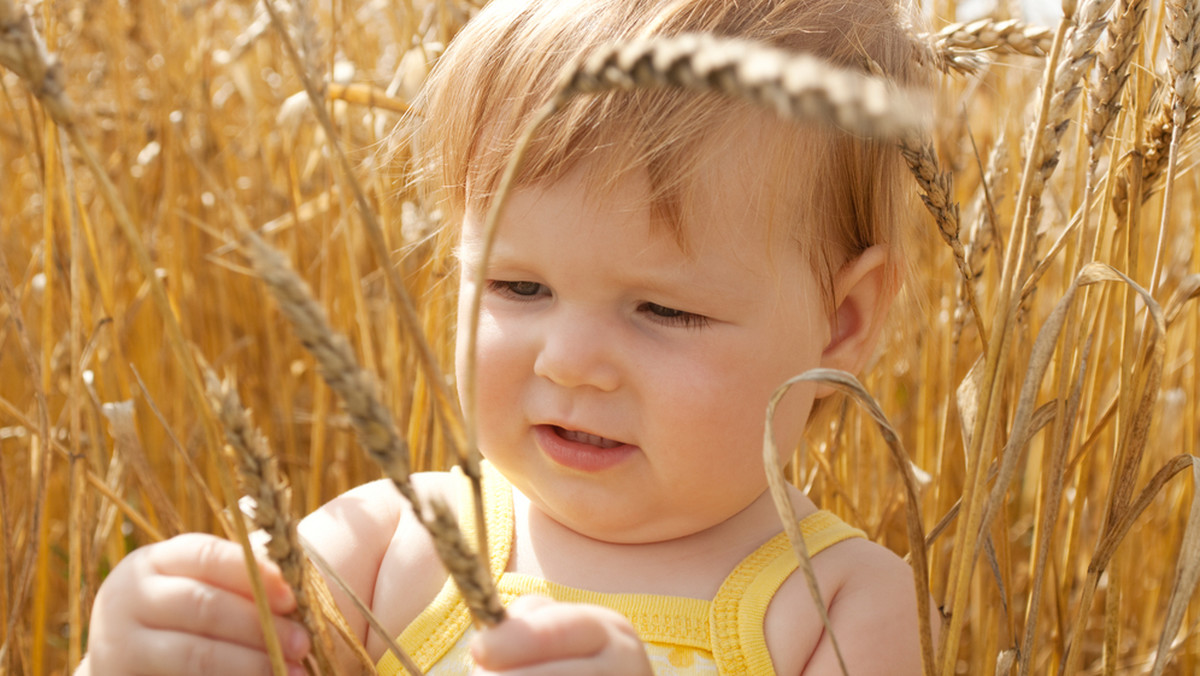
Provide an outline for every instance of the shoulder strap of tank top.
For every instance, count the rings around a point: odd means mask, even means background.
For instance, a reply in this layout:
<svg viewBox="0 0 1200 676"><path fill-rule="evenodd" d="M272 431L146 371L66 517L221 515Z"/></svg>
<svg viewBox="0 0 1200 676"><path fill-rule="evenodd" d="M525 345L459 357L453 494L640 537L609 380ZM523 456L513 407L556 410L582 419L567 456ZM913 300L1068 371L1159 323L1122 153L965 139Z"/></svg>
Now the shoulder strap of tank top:
<svg viewBox="0 0 1200 676"><path fill-rule="evenodd" d="M799 566L799 560L786 534L781 533L763 545L738 565L721 586L712 604L711 629L713 655L722 674L775 674L765 641L764 626L765 613L774 595L783 583ZM849 538L866 537L864 532L847 524L831 512L822 510L809 515L800 524L809 558L829 547Z"/></svg>

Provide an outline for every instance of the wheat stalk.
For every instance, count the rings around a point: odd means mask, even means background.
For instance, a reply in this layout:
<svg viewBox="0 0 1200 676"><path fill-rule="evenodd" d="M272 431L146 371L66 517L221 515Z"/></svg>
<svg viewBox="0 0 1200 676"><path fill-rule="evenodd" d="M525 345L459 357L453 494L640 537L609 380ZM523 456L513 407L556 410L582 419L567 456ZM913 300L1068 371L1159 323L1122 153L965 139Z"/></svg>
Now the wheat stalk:
<svg viewBox="0 0 1200 676"><path fill-rule="evenodd" d="M928 559L921 513L918 483L911 460L894 428L875 400L852 374L833 369L815 368L791 378L777 388L769 399L764 426L763 459L772 499L800 561L811 595L815 601L826 629L832 641L843 674L847 671L830 624L798 523L786 490L786 483L780 470L782 465L773 433L775 411L783 396L797 383L810 382L828 385L852 397L872 418L888 446L892 459L903 478L906 502L906 524L917 605L923 669L927 676L937 673L931 619Z"/></svg>
<svg viewBox="0 0 1200 676"><path fill-rule="evenodd" d="M16 585L8 600L12 609L6 623L6 636L14 636L16 624L33 580L38 556L43 541L46 497L49 474L49 453L43 449L42 455L36 459L33 474L36 483L29 531L32 535L27 546ZM0 250L0 296L9 310L9 317L15 327L18 345L24 359L30 382L35 383L34 396L38 413L37 423L27 422L28 429L36 429L44 444L51 444L52 438L46 391L42 386L41 367L38 361L21 311L17 295L10 282L11 278L6 256ZM0 0L0 8L5 7Z"/></svg>
<svg viewBox="0 0 1200 676"><path fill-rule="evenodd" d="M1064 130L1061 120L1065 120L1071 92L1078 89L1071 76L1078 76L1079 64L1062 58L1067 35L1074 23L1075 4L1064 4L1064 18L1057 29L1047 61L1038 113L1025 142L1027 155L1015 208L1013 226L1008 241L991 332L992 337L978 376L977 401L972 408L979 412L971 426L966 478L965 517L958 525L959 541L950 558L950 591L953 601L950 624L941 644L940 660L942 672L952 673L965 617L969 580L973 577L980 546L980 537L986 527L984 513L991 510L986 503L983 466L987 464L984 451L993 447L1000 404L998 394L1006 366L1002 357L1010 340L1020 299L1017 289L1032 252L1034 238L1030 234L1033 215L1037 213L1042 188L1057 163L1057 141Z"/></svg>
<svg viewBox="0 0 1200 676"><path fill-rule="evenodd" d="M160 539L155 512L131 468L104 475L113 446L101 405L133 399L131 371L145 374L135 431L150 457L152 472L189 530L222 528L237 509L216 504L217 481L230 462L192 467L220 445L220 432L206 439L209 406L197 404L174 350L172 321L183 325L188 362L195 342L237 373L266 433L291 454L309 440L311 463L286 466L296 496L315 509L334 490L374 478L374 464L349 452L348 421L290 335L257 307L257 286L207 263L222 252L212 185L237 185L235 200L269 230L289 260L304 260L330 298L320 298L333 323L359 326L365 337L382 327L379 351L360 357L399 385L397 406L420 412L407 427L414 469L446 469L454 448L441 440L444 419L404 334L382 267L358 268L375 255L361 231L345 227L357 207L326 133L314 123L279 135L275 102L298 87L265 8L242 3L115 3L98 13L90 5L0 0L0 49L22 78L0 67L0 248L12 293L0 300L0 515L6 549L0 557L1 671L25 674L69 669L71 640L47 642L57 618L77 624L72 607L87 610L92 583L131 546ZM940 78L942 93L964 112L937 122L929 137L961 200L974 191L959 232L993 343L1009 340L992 365L960 337L969 313L952 259L938 238L914 241L912 291L920 300L888 333L889 344L862 376L920 465L936 468L919 501L938 524L928 534L931 593L948 612L958 603L952 553L972 543L944 534L1001 475L995 451L1005 446L1034 336L1069 283L1092 261L1106 261L1154 291L1168 326L1156 417L1148 428L1137 420L1151 388L1143 305L1111 284L1079 290L1026 430L1017 469L968 585L953 668L965 673L1001 673L1022 661L1028 673L1065 672L1064 652L1076 673L1194 673L1200 663L1200 643L1186 615L1196 530L1189 511L1190 482L1174 481L1199 455L1197 273L1196 182L1190 177L1196 117L1180 137L1175 180L1168 169L1173 134L1171 49L1166 5L1130 0L1115 7L1089 72L1086 107L1073 109L1044 199L1055 241L1017 282L1022 314L1003 332L995 318L1005 267L1020 179L972 161L964 129L988 157L1027 157L1017 135L1002 136L1024 109L1037 53L1008 46L1000 20L949 28L943 63L935 63L934 33L912 38L927 64L945 69L950 58L984 69L979 78ZM401 113L464 14L426 0L338 5L321 12L276 0L294 44L303 41L299 10L314 17L324 52L356 67L355 81L324 85L323 108L350 113L332 120L351 160L378 140L395 111ZM903 491L879 438L847 401L792 480L892 549L905 548ZM415 242L406 230L387 253L430 327L442 327L454 301L453 281L441 288L444 250ZM83 489L102 506L93 531L81 555L83 588L53 545L66 532L72 468L86 467ZM416 168L402 152L394 185L375 175L365 191L385 228L396 221L392 203L421 201L410 189ZM23 6L63 58L63 68L37 43ZM988 367L998 369L993 406L981 408ZM1167 228L1161 263L1149 268L1157 228ZM324 81L328 64L301 58L312 79ZM952 16L966 5L947 0L934 7L935 16ZM78 367L95 372L86 393L75 386ZM216 174L218 182L197 186L195 164ZM86 250L71 243L76 205ZM69 115L71 149L52 123ZM1171 206L1147 218L1146 196ZM1049 59L1054 44L1044 31L1038 49ZM71 182L70 160L89 163ZM86 137L97 163L78 145ZM994 428L990 442L972 432Z"/></svg>

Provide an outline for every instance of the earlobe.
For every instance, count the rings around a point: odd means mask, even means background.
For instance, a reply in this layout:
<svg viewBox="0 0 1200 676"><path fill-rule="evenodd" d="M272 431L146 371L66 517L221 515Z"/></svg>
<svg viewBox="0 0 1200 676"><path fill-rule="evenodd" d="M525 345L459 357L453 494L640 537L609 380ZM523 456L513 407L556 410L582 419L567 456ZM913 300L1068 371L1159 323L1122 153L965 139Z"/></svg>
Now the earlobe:
<svg viewBox="0 0 1200 676"><path fill-rule="evenodd" d="M822 352L821 367L841 370L857 375L870 357L882 328L883 321L895 295L898 285L894 277L893 266L889 265L887 249L880 244L869 248L857 257L844 265L834 276L834 294L835 308L831 319L830 340ZM818 397L826 396L833 391L823 385L817 393Z"/></svg>

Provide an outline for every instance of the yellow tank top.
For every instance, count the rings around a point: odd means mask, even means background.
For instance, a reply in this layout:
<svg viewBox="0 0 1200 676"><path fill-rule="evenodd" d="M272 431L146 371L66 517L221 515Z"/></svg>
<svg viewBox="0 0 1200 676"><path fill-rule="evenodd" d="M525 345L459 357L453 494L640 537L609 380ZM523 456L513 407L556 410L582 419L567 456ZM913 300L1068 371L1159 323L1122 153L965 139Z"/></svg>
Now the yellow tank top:
<svg viewBox="0 0 1200 676"><path fill-rule="evenodd" d="M597 604L611 608L627 616L645 645L655 676L718 674L775 674L763 631L766 610L777 589L798 567L798 559L785 534L778 534L742 561L726 578L713 601L645 594L598 593L566 587L540 578L505 571L512 547L514 522L511 486L490 465L484 464L484 500L488 531L490 563L502 599L507 605L521 595L540 594L560 601ZM453 582L449 578L435 599L402 633L396 642L428 676L468 675L473 667L469 654L469 641L475 630L469 613ZM819 511L803 519L800 524L810 557L845 539L866 536L828 511ZM459 522L469 542L475 538L469 483L464 479ZM377 662L381 676L408 674L390 651Z"/></svg>

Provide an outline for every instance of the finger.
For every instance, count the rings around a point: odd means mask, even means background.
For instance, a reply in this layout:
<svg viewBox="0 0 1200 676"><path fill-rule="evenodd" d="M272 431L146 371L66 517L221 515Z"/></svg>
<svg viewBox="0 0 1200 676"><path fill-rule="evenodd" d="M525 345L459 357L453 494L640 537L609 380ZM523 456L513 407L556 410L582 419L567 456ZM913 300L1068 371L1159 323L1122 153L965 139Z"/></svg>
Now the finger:
<svg viewBox="0 0 1200 676"><path fill-rule="evenodd" d="M500 624L477 635L472 646L472 656L482 668L494 670L505 670L552 661L595 656L606 647L609 637L608 623L621 622L625 620L609 609L587 605L533 601L525 605L513 604L506 620Z"/></svg>
<svg viewBox="0 0 1200 676"><path fill-rule="evenodd" d="M615 674L626 676L649 673L641 664L620 665L591 658L577 658L495 671L479 667L470 673L474 676L560 676L566 675L575 676L611 676Z"/></svg>
<svg viewBox="0 0 1200 676"><path fill-rule="evenodd" d="M209 676L213 674L234 674L250 676L270 676L273 672L269 658L265 652L207 637L169 631L143 630L132 635L129 645L136 646L139 653L139 674L173 674L177 676ZM303 676L305 672L298 662L288 662L288 676Z"/></svg>
<svg viewBox="0 0 1200 676"><path fill-rule="evenodd" d="M236 593L196 580L184 577L156 576L144 581L143 592L146 602L138 612L139 623L147 628L190 633L258 650L264 650L266 645L262 626L254 602ZM309 650L310 642L302 624L285 618L274 616L274 627L286 658L301 659Z"/></svg>
<svg viewBox="0 0 1200 676"><path fill-rule="evenodd" d="M181 535L150 549L147 555L147 563L156 574L192 578L235 593L247 598L252 598L252 588L243 550L239 544L207 534L191 533ZM293 592L283 579L281 572L273 562L261 558L258 562L269 605L274 614L285 614L295 609L295 601Z"/></svg>

